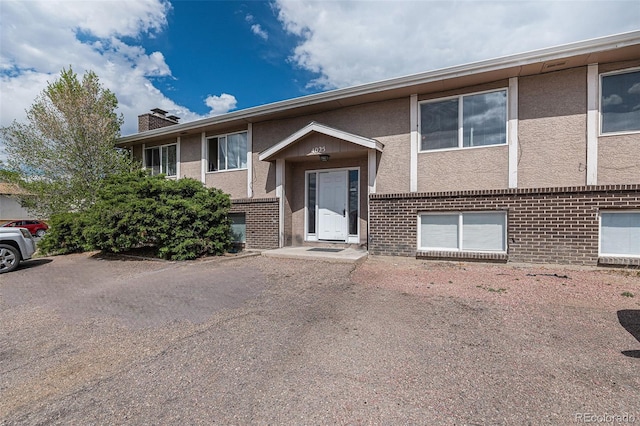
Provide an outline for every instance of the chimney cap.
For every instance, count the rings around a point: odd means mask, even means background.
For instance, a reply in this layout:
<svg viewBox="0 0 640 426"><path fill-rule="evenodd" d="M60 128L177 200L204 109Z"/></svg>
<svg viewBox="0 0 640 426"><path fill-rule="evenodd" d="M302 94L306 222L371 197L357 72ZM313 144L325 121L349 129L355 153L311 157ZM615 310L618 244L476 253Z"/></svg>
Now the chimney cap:
<svg viewBox="0 0 640 426"><path fill-rule="evenodd" d="M163 116L165 116L167 113L168 112L159 108L155 108L150 110L153 112L159 114Z"/></svg>
<svg viewBox="0 0 640 426"><path fill-rule="evenodd" d="M173 115L169 115L171 116L166 117L171 120L177 121L181 118L180 117Z"/></svg>

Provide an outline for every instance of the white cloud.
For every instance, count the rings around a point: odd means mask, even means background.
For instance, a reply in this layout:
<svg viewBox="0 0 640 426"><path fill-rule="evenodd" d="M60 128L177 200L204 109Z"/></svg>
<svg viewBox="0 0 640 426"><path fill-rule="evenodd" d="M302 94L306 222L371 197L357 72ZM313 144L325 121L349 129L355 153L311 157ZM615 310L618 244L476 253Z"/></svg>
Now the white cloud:
<svg viewBox="0 0 640 426"><path fill-rule="evenodd" d="M172 77L171 71L161 51L148 53L140 46L131 41L144 34L153 34L163 30L167 24L166 16L172 6L164 0L108 1L22 1L0 0L0 38L2 42L0 53L0 90L2 97L0 104L0 125L6 126L14 120L23 121L26 115L25 110L29 108L38 94L46 87L47 82L54 81L62 68L67 68L71 65L76 73L81 75L88 70L95 71L104 86L116 93L119 103L119 112L124 114L125 122L121 133L128 134L137 132L137 115L155 107L159 107L179 116L185 121L201 118L183 106L178 105L155 88L150 79L154 77Z"/></svg>
<svg viewBox="0 0 640 426"><path fill-rule="evenodd" d="M628 89L628 93L631 94L640 94L640 83L637 83L632 86L632 87Z"/></svg>
<svg viewBox="0 0 640 426"><path fill-rule="evenodd" d="M309 0L276 0L277 17L286 31L301 39L290 57L297 66L318 74L318 78L309 84L324 89L348 86L522 52L545 47L638 29L640 20L640 9L635 1L454 1L344 1L321 2Z"/></svg>
<svg viewBox="0 0 640 426"><path fill-rule="evenodd" d="M219 96L213 95L208 96L205 101L205 104L211 109L210 116L223 114L228 112L236 108L237 102L236 98L232 95L223 93Z"/></svg>
<svg viewBox="0 0 640 426"><path fill-rule="evenodd" d="M263 30L259 24L253 24L251 27L252 32L256 35L260 37L264 40L267 40L268 38L268 33L264 30Z"/></svg>
<svg viewBox="0 0 640 426"><path fill-rule="evenodd" d="M617 94L613 94L603 99L603 106L618 105L623 103L623 99L618 95Z"/></svg>

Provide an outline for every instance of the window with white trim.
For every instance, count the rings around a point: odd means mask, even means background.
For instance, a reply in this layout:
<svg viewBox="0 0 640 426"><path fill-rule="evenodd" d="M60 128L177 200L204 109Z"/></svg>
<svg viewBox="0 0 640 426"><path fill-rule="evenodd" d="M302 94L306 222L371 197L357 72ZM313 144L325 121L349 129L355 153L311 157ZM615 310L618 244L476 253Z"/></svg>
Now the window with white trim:
<svg viewBox="0 0 640 426"><path fill-rule="evenodd" d="M167 145L145 148L145 168L151 172L151 175L163 174L169 177L175 177L177 174L177 144Z"/></svg>
<svg viewBox="0 0 640 426"><path fill-rule="evenodd" d="M424 101L419 104L420 112L420 130L421 140L420 151L426 151L496 145L503 145L507 143L507 89L496 91L477 93L436 100Z"/></svg>
<svg viewBox="0 0 640 426"><path fill-rule="evenodd" d="M208 172L239 169L245 169L247 166L247 132L242 132L215 136L207 139L208 153Z"/></svg>
<svg viewBox="0 0 640 426"><path fill-rule="evenodd" d="M427 251L457 251L480 252L506 252L506 212L456 212L454 213L422 213L419 218L419 249Z"/></svg>
<svg viewBox="0 0 640 426"><path fill-rule="evenodd" d="M615 212L601 212L600 217L600 236L599 247L600 255L605 256L636 257L640 257L640 211L619 211Z"/></svg>
<svg viewBox="0 0 640 426"><path fill-rule="evenodd" d="M627 71L601 75L601 96L600 100L601 112L601 134L628 132L636 132L640 131L640 70L636 69L632 71Z"/></svg>

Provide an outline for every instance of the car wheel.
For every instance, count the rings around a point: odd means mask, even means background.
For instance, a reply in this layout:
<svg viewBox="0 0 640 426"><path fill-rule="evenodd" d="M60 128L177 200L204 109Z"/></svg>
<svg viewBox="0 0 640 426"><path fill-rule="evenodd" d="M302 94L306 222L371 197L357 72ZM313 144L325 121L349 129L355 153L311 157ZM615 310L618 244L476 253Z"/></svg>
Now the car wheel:
<svg viewBox="0 0 640 426"><path fill-rule="evenodd" d="M36 232L36 236L40 238L42 238L45 234L45 230L43 229L38 229Z"/></svg>
<svg viewBox="0 0 640 426"><path fill-rule="evenodd" d="M0 244L0 273L4 273L12 271L18 267L21 258L20 253L16 248L10 245Z"/></svg>

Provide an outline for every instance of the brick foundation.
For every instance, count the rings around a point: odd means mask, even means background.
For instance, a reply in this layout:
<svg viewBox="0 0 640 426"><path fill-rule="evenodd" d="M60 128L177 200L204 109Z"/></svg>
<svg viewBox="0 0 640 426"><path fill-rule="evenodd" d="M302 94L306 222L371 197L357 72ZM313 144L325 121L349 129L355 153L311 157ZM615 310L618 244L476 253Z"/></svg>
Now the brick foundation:
<svg viewBox="0 0 640 426"><path fill-rule="evenodd" d="M491 261L580 264L585 265L609 264L636 266L640 264L639 259L598 258L599 211L604 210L640 209L640 185L607 185L607 186L469 191L433 193L374 194L370 195L369 253L376 255L416 256L441 259L446 258ZM507 254L484 254L417 251L417 240L418 214L424 212L471 211L493 211L507 211Z"/></svg>
<svg viewBox="0 0 640 426"><path fill-rule="evenodd" d="M231 213L244 213L246 222L246 240L245 247L248 249L269 249L278 248L279 244L278 228L279 226L279 207L277 198L266 198L262 199L236 199L232 201Z"/></svg>

